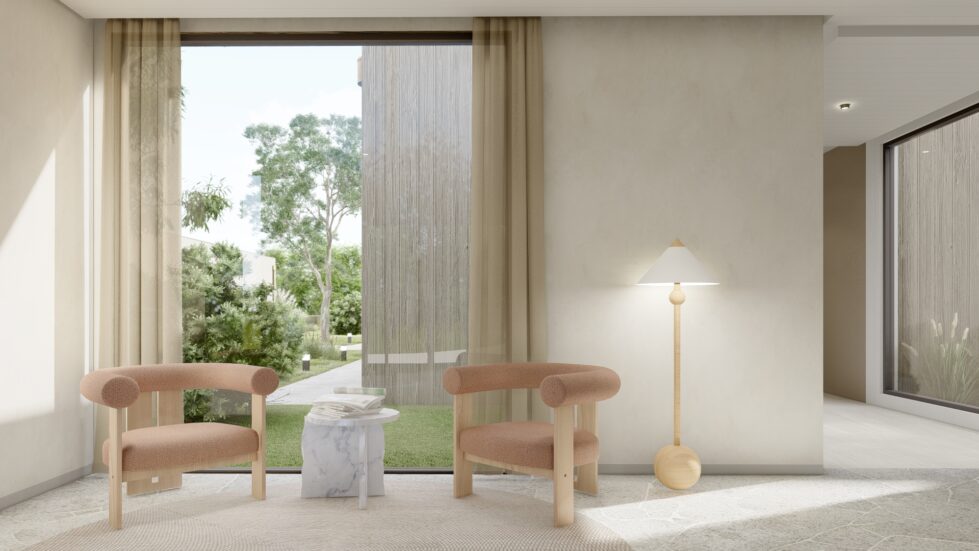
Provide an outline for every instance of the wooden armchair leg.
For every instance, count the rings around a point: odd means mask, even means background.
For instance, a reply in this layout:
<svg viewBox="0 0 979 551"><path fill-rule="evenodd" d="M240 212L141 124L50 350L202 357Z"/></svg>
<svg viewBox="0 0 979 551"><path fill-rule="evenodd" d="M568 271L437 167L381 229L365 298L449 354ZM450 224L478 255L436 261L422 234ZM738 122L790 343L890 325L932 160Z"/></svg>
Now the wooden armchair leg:
<svg viewBox="0 0 979 551"><path fill-rule="evenodd" d="M461 498L472 494L473 470L473 463L465 459L465 455L459 446L459 433L469 425L471 405L471 395L457 395L453 399L454 411L453 470L453 489L454 497Z"/></svg>
<svg viewBox="0 0 979 551"><path fill-rule="evenodd" d="M109 524L112 529L117 530L122 529L122 449L121 442L125 421L125 410L113 408L109 410L109 485Z"/></svg>
<svg viewBox="0 0 979 551"><path fill-rule="evenodd" d="M473 468L473 463L464 459L462 453L457 450L454 457L453 474L453 489L454 497L458 498L465 497L472 494Z"/></svg>
<svg viewBox="0 0 979 551"><path fill-rule="evenodd" d="M252 476L252 495L254 499L263 500L266 498L266 459L265 455L266 445L266 399L264 395L252 394L252 429L258 433L259 439L259 446L256 457L251 466Z"/></svg>
<svg viewBox="0 0 979 551"><path fill-rule="evenodd" d="M577 491L588 494L593 496L598 494L598 462L578 467L578 474L574 486Z"/></svg>
<svg viewBox="0 0 979 551"><path fill-rule="evenodd" d="M563 406L554 409L554 460L553 479L554 523L556 527L568 526L574 522L574 467L573 462L574 414L574 406Z"/></svg>
<svg viewBox="0 0 979 551"><path fill-rule="evenodd" d="M252 462L252 495L254 499L261 500L266 500L266 474L264 460L257 460Z"/></svg>
<svg viewBox="0 0 979 551"><path fill-rule="evenodd" d="M598 495L598 461L594 463L585 465L578 467L578 475L575 484L575 490L592 495ZM577 427L597 435L597 410L595 401L587 403L581 404L577 407Z"/></svg>

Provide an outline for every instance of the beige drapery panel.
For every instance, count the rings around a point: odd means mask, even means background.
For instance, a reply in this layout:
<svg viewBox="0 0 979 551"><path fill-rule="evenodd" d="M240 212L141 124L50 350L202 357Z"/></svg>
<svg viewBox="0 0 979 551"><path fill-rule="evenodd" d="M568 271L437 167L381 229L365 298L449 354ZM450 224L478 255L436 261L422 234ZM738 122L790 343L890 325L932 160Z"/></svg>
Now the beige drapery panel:
<svg viewBox="0 0 979 551"><path fill-rule="evenodd" d="M179 24L177 20L107 20L105 27L105 61L102 178L100 188L98 223L98 368L126 365L181 361L182 355L181 301L180 138L181 102ZM182 422L182 393L161 393L158 404L144 396L128 410L128 428L148 427L158 415L163 423ZM149 484L130 484L129 494L179 485L178 477L164 480L151 489ZM100 413L96 442L96 464L101 464L101 444L105 437L105 412Z"/></svg>
<svg viewBox="0 0 979 551"><path fill-rule="evenodd" d="M470 228L469 319L469 363L476 363L546 361L544 276L542 58L541 23L540 18L476 18L473 22L473 143ZM525 391L480 393L473 404L476 423L537 418L546 414L546 408L533 393Z"/></svg>

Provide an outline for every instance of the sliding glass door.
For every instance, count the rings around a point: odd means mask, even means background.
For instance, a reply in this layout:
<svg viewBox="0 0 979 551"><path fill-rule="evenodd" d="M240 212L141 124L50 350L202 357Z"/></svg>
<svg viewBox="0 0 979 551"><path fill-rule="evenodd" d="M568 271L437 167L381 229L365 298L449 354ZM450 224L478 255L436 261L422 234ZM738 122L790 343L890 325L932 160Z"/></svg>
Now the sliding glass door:
<svg viewBox="0 0 979 551"><path fill-rule="evenodd" d="M979 363L976 356L979 325L979 108L974 107L885 145L885 220L886 224L885 275L885 374L884 388L886 393L966 410L979 411Z"/></svg>

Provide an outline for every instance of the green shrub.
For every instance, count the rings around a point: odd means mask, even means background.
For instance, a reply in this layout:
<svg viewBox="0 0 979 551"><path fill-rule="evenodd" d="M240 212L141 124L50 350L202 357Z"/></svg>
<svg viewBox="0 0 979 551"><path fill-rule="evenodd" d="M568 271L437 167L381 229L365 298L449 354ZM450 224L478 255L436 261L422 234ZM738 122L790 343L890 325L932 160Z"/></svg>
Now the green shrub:
<svg viewBox="0 0 979 551"><path fill-rule="evenodd" d="M242 271L241 251L231 245L219 243L211 247L196 245L183 249L183 273L182 286L184 309L183 356L185 362L196 363L209 362L246 364L271 367L281 376L292 372L300 362L304 329L303 314L287 296L264 284L252 289L243 288L234 280ZM185 396L185 417L189 420L206 420L217 412L240 409L238 404L227 404L227 398L222 397L217 405L213 393L193 391Z"/></svg>
<svg viewBox="0 0 979 551"><path fill-rule="evenodd" d="M184 391L184 421L193 422L210 421L214 420L211 410L211 403L213 395L213 391L209 389L193 389Z"/></svg>
<svg viewBox="0 0 979 551"><path fill-rule="evenodd" d="M331 321L331 330L333 334L338 334L343 335L348 333L361 334L361 306L362 296L360 290L351 290L345 294L332 296L330 311Z"/></svg>
<svg viewBox="0 0 979 551"><path fill-rule="evenodd" d="M303 352L310 355L311 359L318 359L326 357L332 352L332 347L327 343L323 343L318 333L308 332L305 336L303 342Z"/></svg>
<svg viewBox="0 0 979 551"><path fill-rule="evenodd" d="M209 389L193 389L184 391L184 420L190 422L210 422L224 420L233 415L247 415L250 401L246 394L230 391L216 391Z"/></svg>

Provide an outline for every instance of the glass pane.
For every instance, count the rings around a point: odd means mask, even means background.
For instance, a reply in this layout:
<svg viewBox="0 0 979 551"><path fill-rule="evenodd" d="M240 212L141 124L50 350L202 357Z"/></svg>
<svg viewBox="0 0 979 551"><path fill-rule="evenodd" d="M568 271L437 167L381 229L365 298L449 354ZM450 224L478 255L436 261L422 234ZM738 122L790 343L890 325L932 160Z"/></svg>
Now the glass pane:
<svg viewBox="0 0 979 551"><path fill-rule="evenodd" d="M896 270L898 363L892 387L901 392L968 406L979 406L979 365L975 357L976 324L979 320L979 163L979 114L973 114L943 126L932 129L894 147L892 151L897 213L897 255Z"/></svg>
<svg viewBox="0 0 979 551"><path fill-rule="evenodd" d="M272 367L280 376L280 389L268 399L268 465L299 468L303 462L301 443L304 419L314 400L338 387L385 387L385 404L401 410L400 420L385 426L387 467L447 467L451 465L452 419L450 400L441 385L441 371L465 359L467 320L468 221L471 141L471 48L467 46L326 46L183 48L184 113L182 139L185 229L183 280L185 361L242 363ZM186 393L185 421L214 421L249 425L249 400L243 394L205 390ZM362 346L371 360L361 363Z"/></svg>
<svg viewBox="0 0 979 551"><path fill-rule="evenodd" d="M360 221L361 95L356 76L361 47L256 47L186 47L181 51L184 104L182 156L185 226L183 281L184 307L184 360L190 362L230 362L272 367L280 375L280 389L268 398L268 465L276 467L302 466L300 439L304 418L315 398L331 391L336 384L360 383L361 254ZM250 402L244 394L206 390L185 393L185 418L187 422L214 421L250 425Z"/></svg>

